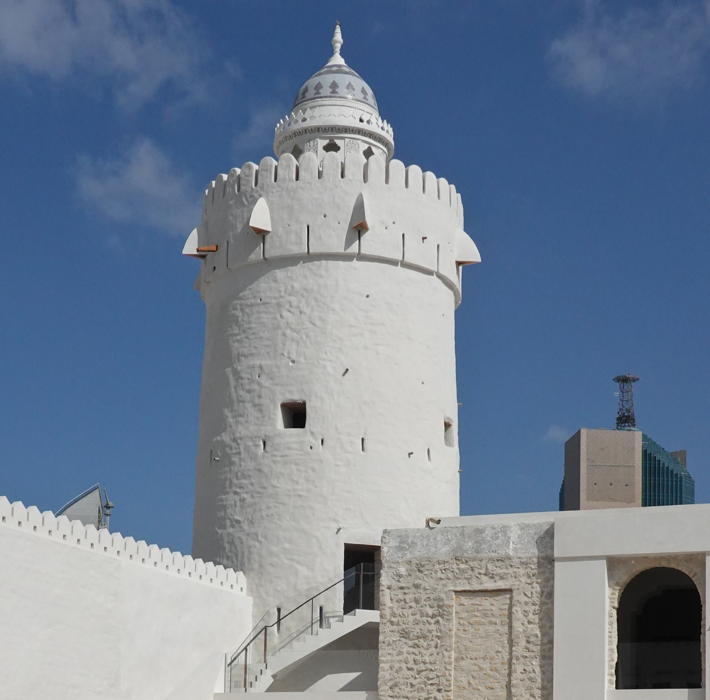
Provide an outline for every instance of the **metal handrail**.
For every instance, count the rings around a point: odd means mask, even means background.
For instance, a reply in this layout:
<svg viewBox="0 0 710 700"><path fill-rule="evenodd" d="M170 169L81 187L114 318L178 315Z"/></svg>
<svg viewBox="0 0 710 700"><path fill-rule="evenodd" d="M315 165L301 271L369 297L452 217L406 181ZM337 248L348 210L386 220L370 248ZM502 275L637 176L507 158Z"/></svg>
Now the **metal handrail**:
<svg viewBox="0 0 710 700"><path fill-rule="evenodd" d="M360 583L359 602L361 608L363 604L362 578L366 575L375 575L375 571L365 571L363 562L347 571L343 577L332 583L284 614L279 614L274 622L262 625L255 633L254 630L270 611L264 613L255 627L252 631L227 661L225 669L225 687L227 683L227 674L231 678L231 667L235 665L241 656L244 655L244 677L243 688L246 693L249 686L248 677L248 666L249 650L253 643L263 634L263 660L264 668L268 667L268 630L274 627L280 628L284 620L309 604L311 605L311 611L309 627L312 635L315 626L314 611L314 603L316 599L351 578L360 575ZM318 628L324 628L325 619L321 609L319 613Z"/></svg>

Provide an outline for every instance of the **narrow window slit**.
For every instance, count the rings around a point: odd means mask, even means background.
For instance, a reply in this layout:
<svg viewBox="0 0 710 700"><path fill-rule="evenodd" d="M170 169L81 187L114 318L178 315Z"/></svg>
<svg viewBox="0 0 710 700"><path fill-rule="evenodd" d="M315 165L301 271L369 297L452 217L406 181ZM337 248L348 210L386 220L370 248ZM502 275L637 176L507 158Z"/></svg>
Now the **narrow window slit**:
<svg viewBox="0 0 710 700"><path fill-rule="evenodd" d="M454 427L452 419L445 418L443 423L444 431L444 441L446 446L451 447L455 447L455 442Z"/></svg>

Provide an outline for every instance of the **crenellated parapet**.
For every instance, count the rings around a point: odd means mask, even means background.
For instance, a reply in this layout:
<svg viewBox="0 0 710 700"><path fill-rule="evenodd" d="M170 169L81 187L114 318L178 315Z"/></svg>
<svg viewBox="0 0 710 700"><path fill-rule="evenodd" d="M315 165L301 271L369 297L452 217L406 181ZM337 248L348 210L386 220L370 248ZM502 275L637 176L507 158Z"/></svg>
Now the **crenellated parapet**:
<svg viewBox="0 0 710 700"><path fill-rule="evenodd" d="M348 154L326 153L321 163L314 153L306 152L297 160L288 152L276 160L266 157L258 165L250 162L217 177L205 191L202 221L186 244L185 253L205 256L201 283L208 284L228 271L274 258L321 256L347 257L369 262L384 261L435 275L454 290L458 301L460 286L459 269L462 265L481 261L476 246L463 230L464 217L461 196L448 181L415 165L406 166L400 161L374 157L367 159L358 152ZM253 223L257 204L259 217L268 216L268 226Z"/></svg>
<svg viewBox="0 0 710 700"><path fill-rule="evenodd" d="M0 527L7 527L68 545L95 552L100 555L117 558L167 573L244 594L246 590L246 579L242 573L176 552L104 530L98 530L92 525L85 525L80 521L72 521L64 516L56 516L50 511L40 512L36 506L27 507L21 502L11 502L5 497L0 496Z"/></svg>

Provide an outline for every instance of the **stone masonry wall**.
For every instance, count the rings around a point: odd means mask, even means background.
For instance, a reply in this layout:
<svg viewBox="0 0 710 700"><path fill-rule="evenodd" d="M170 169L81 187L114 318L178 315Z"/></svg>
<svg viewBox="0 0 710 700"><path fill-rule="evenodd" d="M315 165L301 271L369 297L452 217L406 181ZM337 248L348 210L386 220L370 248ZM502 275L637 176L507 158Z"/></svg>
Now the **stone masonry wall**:
<svg viewBox="0 0 710 700"><path fill-rule="evenodd" d="M553 526L551 522L523 523L386 531L383 538L383 562L381 583L379 696L381 700L550 700L552 696L553 586Z"/></svg>

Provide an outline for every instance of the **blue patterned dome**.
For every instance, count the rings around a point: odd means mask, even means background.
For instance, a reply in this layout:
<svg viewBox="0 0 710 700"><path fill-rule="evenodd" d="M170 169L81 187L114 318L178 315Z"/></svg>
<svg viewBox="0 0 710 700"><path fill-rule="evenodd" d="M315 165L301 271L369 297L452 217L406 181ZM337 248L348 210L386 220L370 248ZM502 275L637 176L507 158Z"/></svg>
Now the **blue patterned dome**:
<svg viewBox="0 0 710 700"><path fill-rule="evenodd" d="M378 106L375 96L370 87L361 76L347 65L340 54L340 48L343 42L340 27L337 24L332 42L334 52L327 64L307 80L298 91L293 104L293 110L296 111L303 103L315 100L340 99L350 100L368 107L378 114Z"/></svg>

